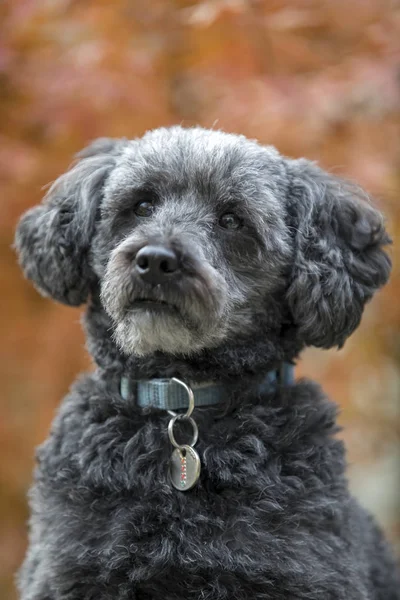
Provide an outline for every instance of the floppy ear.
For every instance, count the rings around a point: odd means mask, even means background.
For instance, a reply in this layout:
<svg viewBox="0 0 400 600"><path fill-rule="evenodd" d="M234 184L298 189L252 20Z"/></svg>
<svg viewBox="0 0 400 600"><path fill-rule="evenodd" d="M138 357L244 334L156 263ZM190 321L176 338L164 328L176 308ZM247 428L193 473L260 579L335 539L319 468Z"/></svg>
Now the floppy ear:
<svg viewBox="0 0 400 600"><path fill-rule="evenodd" d="M116 158L126 141L103 138L95 141L77 155L77 161L70 170L56 180L50 188L41 205L32 208L23 215L17 227L15 242L20 264L27 278L33 282L40 292L68 305L80 305L86 301L93 276L88 263L88 253L93 235L104 183L115 164Z"/></svg>
<svg viewBox="0 0 400 600"><path fill-rule="evenodd" d="M295 244L294 266L287 294L288 303L295 323L305 344L326 348L342 345L359 324L365 303L370 300L376 290L387 282L392 263L382 248L391 241L385 230L382 215L372 207L367 196L358 186L330 175L314 164L304 159L290 161L291 185L288 201L289 218Z"/></svg>

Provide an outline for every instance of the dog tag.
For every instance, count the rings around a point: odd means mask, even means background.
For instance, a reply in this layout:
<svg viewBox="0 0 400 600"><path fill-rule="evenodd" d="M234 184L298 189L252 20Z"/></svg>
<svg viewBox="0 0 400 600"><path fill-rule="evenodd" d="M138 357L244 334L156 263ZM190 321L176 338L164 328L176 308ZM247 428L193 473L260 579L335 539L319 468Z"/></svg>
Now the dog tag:
<svg viewBox="0 0 400 600"><path fill-rule="evenodd" d="M172 485L177 489L181 491L186 491L191 489L195 485L199 478L200 472L200 459L198 453L190 445L183 445L175 449L172 454L169 472Z"/></svg>

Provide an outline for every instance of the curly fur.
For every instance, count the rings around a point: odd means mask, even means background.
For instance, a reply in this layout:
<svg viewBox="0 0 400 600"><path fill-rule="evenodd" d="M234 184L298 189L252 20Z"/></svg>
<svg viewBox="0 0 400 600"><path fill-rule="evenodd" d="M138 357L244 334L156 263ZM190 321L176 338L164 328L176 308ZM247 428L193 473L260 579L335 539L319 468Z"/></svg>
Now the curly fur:
<svg viewBox="0 0 400 600"><path fill-rule="evenodd" d="M304 346L340 346L358 325L365 304L388 279L391 262L382 247L389 242L381 217L358 187L337 179L306 160L292 160L243 137L205 130L174 128L151 131L139 140L100 140L81 153L77 163L51 187L43 203L22 217L15 241L23 271L43 293L72 306L89 300L85 318L88 346L98 367L94 373L80 378L62 404L47 441L38 449L38 464L31 499L32 512L30 546L18 579L22 600L219 600L226 599L293 600L400 600L400 585L394 559L377 525L349 494L345 473L345 452L337 437L336 408L313 382L302 382L259 395L257 383L283 360L295 360ZM201 482L189 493L178 493L168 483L167 470L171 449L167 434L168 417L162 411L138 409L134 401L120 398L118 383L122 373L133 379L176 376L189 381L224 381L229 397L223 406L195 409L201 437L196 447L202 460ZM179 255L182 275L167 286L152 286L142 281L131 266L140 247L157 242L170 247ZM174 309L163 315L135 308L135 301L149 297L169 303ZM229 232L217 226L221 213L239 214L242 228ZM151 218L139 219L132 210L142 198L154 200L156 208Z"/></svg>

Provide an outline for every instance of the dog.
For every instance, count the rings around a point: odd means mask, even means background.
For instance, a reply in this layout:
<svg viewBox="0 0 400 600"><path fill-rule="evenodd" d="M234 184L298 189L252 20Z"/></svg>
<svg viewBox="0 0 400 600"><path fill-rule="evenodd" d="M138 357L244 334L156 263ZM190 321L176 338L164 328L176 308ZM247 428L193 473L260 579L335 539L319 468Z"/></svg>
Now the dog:
<svg viewBox="0 0 400 600"><path fill-rule="evenodd" d="M47 440L38 449L35 479L31 494L30 546L17 580L23 600L400 600L400 584L395 559L377 524L348 493L344 444L337 438L336 409L316 383L281 378L282 368L293 365L305 347L341 347L360 322L364 306L389 278L391 262L384 248L390 241L381 215L358 186L332 176L307 159L287 159L275 149L237 135L212 130L175 127L149 131L140 139L98 139L81 152L73 166L50 187L43 203L21 216L15 242L22 270L42 294L70 306L88 304L83 322L96 369L78 380L61 405ZM139 403L139 393L147 397L146 386L165 385L181 389L183 414L165 410L151 398ZM203 392L203 406L195 405Z"/></svg>

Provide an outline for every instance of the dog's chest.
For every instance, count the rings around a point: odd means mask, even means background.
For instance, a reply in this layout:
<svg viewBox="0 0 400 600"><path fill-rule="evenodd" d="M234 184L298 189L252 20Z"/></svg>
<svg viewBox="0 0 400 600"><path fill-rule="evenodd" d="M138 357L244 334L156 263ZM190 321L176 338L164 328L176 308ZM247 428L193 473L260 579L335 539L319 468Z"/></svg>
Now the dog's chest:
<svg viewBox="0 0 400 600"><path fill-rule="evenodd" d="M196 445L201 461L200 481L188 492L179 491L172 486L168 476L169 464L173 449L168 439L166 417L138 421L130 415L115 415L104 420L83 422L80 432L68 428L48 441L43 448L36 490L36 504L40 511L43 525L48 532L47 541L54 571L68 578L77 577L117 586L126 581L140 588L175 585L177 577L182 585L205 587L204 580L225 577L225 586L232 591L257 580L263 590L278 574L287 587L293 577L294 555L303 555L302 579L306 590L314 558L303 549L309 532L303 528L305 506L310 514L317 514L318 500L314 492L306 489L302 482L307 471L314 470L312 452L299 449L286 453L278 452L273 443L277 433L272 420L253 416L232 415L217 422L199 417L200 439ZM280 430L287 435L287 426L281 418Z"/></svg>
<svg viewBox="0 0 400 600"><path fill-rule="evenodd" d="M168 444L138 444L134 450L128 445L98 444L97 451L82 465L80 480L59 496L63 507L52 527L53 546L60 548L60 540L68 538L62 558L54 570L70 565L68 575L81 573L81 577L100 577L112 586L121 580L130 582L139 589L173 589L177 578L184 594L187 586L205 588L204 578L209 581L225 572L225 584L232 592L239 586L248 586L253 576L259 579L277 570L276 557L280 556L278 569L289 572L295 536L289 536L290 516L278 497L266 492L260 495L260 481L264 477L259 460L251 453L238 451L226 444L224 451L199 443L199 453L203 462L200 482L190 492L181 492L171 486L168 476L168 465L171 449ZM281 557L290 550L286 566Z"/></svg>

